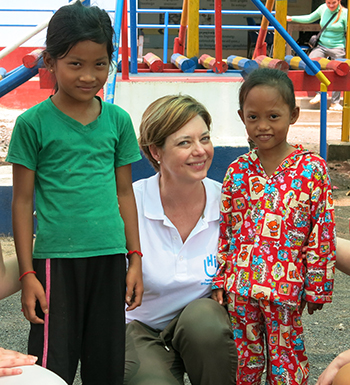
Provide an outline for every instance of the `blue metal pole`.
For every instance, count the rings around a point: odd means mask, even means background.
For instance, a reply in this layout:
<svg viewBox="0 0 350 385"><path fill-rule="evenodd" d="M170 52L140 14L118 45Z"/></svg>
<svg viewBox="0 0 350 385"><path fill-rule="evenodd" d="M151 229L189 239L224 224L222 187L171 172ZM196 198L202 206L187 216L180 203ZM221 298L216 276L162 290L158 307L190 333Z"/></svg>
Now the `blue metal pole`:
<svg viewBox="0 0 350 385"><path fill-rule="evenodd" d="M164 33L163 52L163 63L167 63L168 44L168 35L169 31L168 27L169 23L169 12L165 12L165 18L164 25L165 23Z"/></svg>
<svg viewBox="0 0 350 385"><path fill-rule="evenodd" d="M311 69L312 73L316 75L320 71L300 47L286 31L283 27L277 20L262 3L260 0L251 0L261 12L274 27L285 40L293 49L298 55L308 66Z"/></svg>
<svg viewBox="0 0 350 385"><path fill-rule="evenodd" d="M131 56L130 73L134 74L138 74L137 67L137 32L136 34L137 28L137 21L136 4L136 0L130 0L130 36Z"/></svg>
<svg viewBox="0 0 350 385"><path fill-rule="evenodd" d="M252 0L252 1L262 13L275 28L285 40L294 50L298 55L306 64L315 75L319 73L320 71L313 62L302 50L299 46L285 30L282 26L260 1L261 0ZM327 92L321 92L320 124L320 154L325 160L327 156ZM321 90L324 86L325 89L322 91L327 91L326 85L321 83ZM322 97L324 101L322 104Z"/></svg>
<svg viewBox="0 0 350 385"><path fill-rule="evenodd" d="M44 66L42 57L36 66L32 68L27 68L22 65L20 66L14 71L9 75L4 78L0 83L0 98L11 91L25 82L34 76L38 73L38 69Z"/></svg>
<svg viewBox="0 0 350 385"><path fill-rule="evenodd" d="M321 92L320 115L320 156L326 160L327 158L327 92Z"/></svg>
<svg viewBox="0 0 350 385"><path fill-rule="evenodd" d="M116 0L115 16L114 25L114 33L115 31L114 40L114 45L115 49L112 60L113 60L115 67L116 65L118 55L120 38L122 18L124 2L124 0ZM109 77L107 83L106 102L113 104L114 102L114 97L116 81L116 71L113 71Z"/></svg>

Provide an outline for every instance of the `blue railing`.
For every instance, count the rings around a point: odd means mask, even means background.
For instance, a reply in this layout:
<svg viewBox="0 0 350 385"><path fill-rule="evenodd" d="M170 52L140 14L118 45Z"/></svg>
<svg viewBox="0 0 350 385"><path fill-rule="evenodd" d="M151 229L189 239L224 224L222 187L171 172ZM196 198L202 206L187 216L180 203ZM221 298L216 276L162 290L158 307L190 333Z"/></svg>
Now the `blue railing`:
<svg viewBox="0 0 350 385"><path fill-rule="evenodd" d="M34 12L49 13L53 13L57 10L52 10L51 8L50 10L44 9L46 10L40 9L0 9L0 13L3 12ZM37 27L37 24L15 24L11 23L13 24L0 24L0 27Z"/></svg>
<svg viewBox="0 0 350 385"><path fill-rule="evenodd" d="M138 27L140 29L164 29L163 46L163 62L167 64L168 43L169 29L180 29L180 24L169 24L169 14L181 14L183 9L137 9L135 6L134 10L131 5L134 1L130 1L130 31L136 31ZM164 24L153 24L137 23L136 18L137 14L160 14L164 12ZM131 62L130 73L137 73L137 37L132 35L130 44L131 48ZM222 15L240 15L261 17L261 12L257 11L224 10L222 10ZM222 30L242 30L246 31L251 30L259 30L261 26L241 25L223 25ZM206 25L199 25L199 29L209 29L215 30L215 25ZM199 14L215 14L215 10L199 10ZM268 30L273 31L274 27L269 25Z"/></svg>

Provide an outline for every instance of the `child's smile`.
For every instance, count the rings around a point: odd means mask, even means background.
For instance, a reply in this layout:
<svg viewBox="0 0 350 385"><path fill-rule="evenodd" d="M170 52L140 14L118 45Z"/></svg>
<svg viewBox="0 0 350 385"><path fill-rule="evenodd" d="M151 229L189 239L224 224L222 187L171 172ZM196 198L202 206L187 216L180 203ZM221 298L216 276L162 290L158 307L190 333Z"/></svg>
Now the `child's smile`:
<svg viewBox="0 0 350 385"><path fill-rule="evenodd" d="M58 87L58 91L53 99L58 99L65 103L74 103L78 102L83 103L91 101L107 80L109 68L109 62L106 44L99 44L89 40L79 42L71 48L67 55L60 59L54 62L52 68L57 80Z"/></svg>
<svg viewBox="0 0 350 385"><path fill-rule="evenodd" d="M299 114L298 108L291 112L289 105L285 102L277 88L266 86L255 86L248 94L244 103L243 111L239 111L240 116L246 127L247 132L249 136L257 146L260 153L272 151L284 150L287 143L287 137L289 125L295 123Z"/></svg>

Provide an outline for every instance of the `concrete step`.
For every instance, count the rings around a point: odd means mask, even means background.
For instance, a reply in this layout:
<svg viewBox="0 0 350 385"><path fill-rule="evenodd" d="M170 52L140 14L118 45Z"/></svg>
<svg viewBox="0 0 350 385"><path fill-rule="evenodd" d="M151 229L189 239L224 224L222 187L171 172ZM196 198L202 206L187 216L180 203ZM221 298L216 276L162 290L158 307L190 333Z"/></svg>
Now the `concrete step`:
<svg viewBox="0 0 350 385"><path fill-rule="evenodd" d="M296 97L296 103L300 108L300 115L298 120L294 126L298 126L313 127L320 127L320 104L312 105L308 102L313 98L311 97ZM342 123L342 111L332 111L328 109L327 112L327 127L341 127ZM329 109L331 102L330 97L327 102ZM342 105L342 99L341 102Z"/></svg>
<svg viewBox="0 0 350 385"><path fill-rule="evenodd" d="M296 97L296 104L302 109L315 110L319 110L320 108L320 103L313 105L308 102L314 97ZM328 96L327 101L327 108L329 108L331 104L331 100L330 96ZM340 104L343 105L343 100L341 97Z"/></svg>

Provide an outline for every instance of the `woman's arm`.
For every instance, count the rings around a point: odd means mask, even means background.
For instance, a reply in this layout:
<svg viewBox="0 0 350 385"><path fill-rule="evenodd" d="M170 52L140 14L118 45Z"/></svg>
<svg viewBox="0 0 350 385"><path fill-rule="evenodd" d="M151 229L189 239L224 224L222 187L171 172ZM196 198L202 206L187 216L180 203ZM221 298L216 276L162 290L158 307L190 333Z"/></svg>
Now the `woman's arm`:
<svg viewBox="0 0 350 385"><path fill-rule="evenodd" d="M21 275L29 271L33 271L32 254L33 238L33 203L34 181L35 172L19 164L13 164L13 189L12 212L13 230L16 250L19 266L19 271ZM44 313L48 312L47 304L43 287L34 274L27 274L21 279L22 289L22 304L24 316L32 323L44 324L44 320L37 317L35 310L36 302L38 299Z"/></svg>
<svg viewBox="0 0 350 385"><path fill-rule="evenodd" d="M337 269L348 275L350 275L350 241L339 237L337 237L336 254L336 265L335 265Z"/></svg>
<svg viewBox="0 0 350 385"><path fill-rule="evenodd" d="M5 261L3 259L2 251L1 246L0 242L0 299L4 298L11 295L16 292L20 289L20 282L18 281L19 273L18 263L16 258L17 257L13 256Z"/></svg>
<svg viewBox="0 0 350 385"><path fill-rule="evenodd" d="M350 350L348 350L341 353L331 362L318 379L316 385L330 385L332 384L335 377L339 370L345 365L350 363Z"/></svg>
<svg viewBox="0 0 350 385"><path fill-rule="evenodd" d="M320 7L318 7L315 11L310 14L306 15L290 16L287 15L287 21L290 22L290 21L300 23L312 23L320 19L321 17Z"/></svg>
<svg viewBox="0 0 350 385"><path fill-rule="evenodd" d="M136 250L141 252L140 247L138 225L137 212L135 199L132 186L131 164L116 168L115 173L116 175L117 191L120 213L123 219L125 226L126 246L129 251ZM127 310L132 310L141 305L143 292L142 268L141 257L135 253L129 256L129 266L126 281L127 285L126 298L125 300L128 305Z"/></svg>

